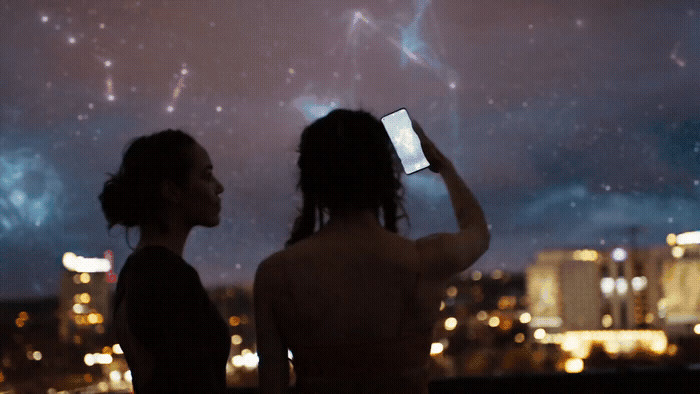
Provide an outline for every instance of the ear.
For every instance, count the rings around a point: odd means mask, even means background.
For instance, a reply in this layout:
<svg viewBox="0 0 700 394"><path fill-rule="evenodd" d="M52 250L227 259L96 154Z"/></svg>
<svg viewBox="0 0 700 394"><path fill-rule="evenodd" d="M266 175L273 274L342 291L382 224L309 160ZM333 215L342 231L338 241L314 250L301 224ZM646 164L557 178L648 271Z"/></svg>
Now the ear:
<svg viewBox="0 0 700 394"><path fill-rule="evenodd" d="M165 201L172 202L170 203L177 204L181 200L183 192L180 187L170 180L163 180L160 185L160 189L161 195Z"/></svg>

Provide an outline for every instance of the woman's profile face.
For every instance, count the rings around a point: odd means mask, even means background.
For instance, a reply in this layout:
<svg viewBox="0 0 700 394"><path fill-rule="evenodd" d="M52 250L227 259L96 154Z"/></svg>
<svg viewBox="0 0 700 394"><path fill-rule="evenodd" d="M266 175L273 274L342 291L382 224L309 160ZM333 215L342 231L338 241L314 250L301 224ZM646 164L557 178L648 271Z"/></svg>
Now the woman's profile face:
<svg viewBox="0 0 700 394"><path fill-rule="evenodd" d="M221 208L221 200L219 196L224 190L222 185L213 174L213 167L209 156L205 149L196 143L192 148L191 154L192 160L192 166L188 175L188 183L181 201L181 207L185 216L185 220L189 225L194 226L200 225L207 227L212 227L218 225L220 219L219 215Z"/></svg>

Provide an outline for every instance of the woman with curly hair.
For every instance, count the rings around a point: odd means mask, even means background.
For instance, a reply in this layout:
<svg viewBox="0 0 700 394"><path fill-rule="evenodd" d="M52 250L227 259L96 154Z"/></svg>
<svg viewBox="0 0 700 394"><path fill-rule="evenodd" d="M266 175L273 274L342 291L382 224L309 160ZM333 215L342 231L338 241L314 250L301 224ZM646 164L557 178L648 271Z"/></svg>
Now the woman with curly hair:
<svg viewBox="0 0 700 394"><path fill-rule="evenodd" d="M407 239L397 234L397 222L403 215L400 180L393 148L382 124L370 114L362 111L335 110L305 128L301 136L298 164L300 173L298 186L303 196L303 204L285 249L274 254L261 263L256 273L254 292L260 387L261 392L285 392L289 384L288 348L291 352L298 392L427 392L429 352L440 302L448 278L472 265L488 248L489 234L482 209L451 163L424 134L418 123L414 125L432 170L439 173L445 181L455 212L460 232L435 234L416 240Z"/></svg>

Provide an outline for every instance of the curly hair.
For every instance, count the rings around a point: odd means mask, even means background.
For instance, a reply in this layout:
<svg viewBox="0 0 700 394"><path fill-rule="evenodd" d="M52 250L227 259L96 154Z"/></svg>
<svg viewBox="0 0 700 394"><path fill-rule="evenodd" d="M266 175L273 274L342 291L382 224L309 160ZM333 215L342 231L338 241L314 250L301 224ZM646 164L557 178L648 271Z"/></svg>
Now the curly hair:
<svg viewBox="0 0 700 394"><path fill-rule="evenodd" d="M383 213L384 227L390 231L397 232L397 221L402 218L407 218L402 203L403 190L397 165L396 154L382 123L368 112L337 109L312 123L303 130L299 146L298 166L300 171L299 181L297 187L302 191L303 203L286 245L289 246L313 234L317 226L323 227L325 212L345 212L369 209L374 212L377 219Z"/></svg>

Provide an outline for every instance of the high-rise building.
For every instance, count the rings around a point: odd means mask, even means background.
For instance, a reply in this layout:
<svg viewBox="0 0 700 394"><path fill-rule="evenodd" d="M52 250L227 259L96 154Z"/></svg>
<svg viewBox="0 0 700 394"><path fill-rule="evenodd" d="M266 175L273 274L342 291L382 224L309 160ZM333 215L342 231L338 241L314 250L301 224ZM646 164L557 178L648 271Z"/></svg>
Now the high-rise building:
<svg viewBox="0 0 700 394"><path fill-rule="evenodd" d="M106 253L104 258L86 258L67 251L63 257L63 267L59 300L59 337L61 341L80 345L94 337L104 333L109 311L109 283L111 271L111 262Z"/></svg>
<svg viewBox="0 0 700 394"><path fill-rule="evenodd" d="M663 292L661 279L663 258L668 251L667 247L644 249L637 248L591 249L569 249L547 250L539 253L535 263L526 269L527 294L530 301L530 330L535 340L541 343L555 343L576 358L587 358L594 344L600 345L610 354L624 353L631 354L641 349L657 354L664 352L668 343L666 335L661 329L664 323L657 311Z"/></svg>
<svg viewBox="0 0 700 394"><path fill-rule="evenodd" d="M533 329L544 328L551 332L559 332L569 330L624 329L638 329L663 326L657 315L657 306L662 295L661 281L662 261L668 247L646 248L616 248L609 250L583 249L570 249L548 250L539 253L535 263L526 269L527 289L532 317L530 325Z"/></svg>
<svg viewBox="0 0 700 394"><path fill-rule="evenodd" d="M667 238L668 247L662 259L662 270L661 283L663 296L658 303L659 316L665 320L665 326L668 333L673 336L683 336L700 334L700 231L679 234L669 234Z"/></svg>

